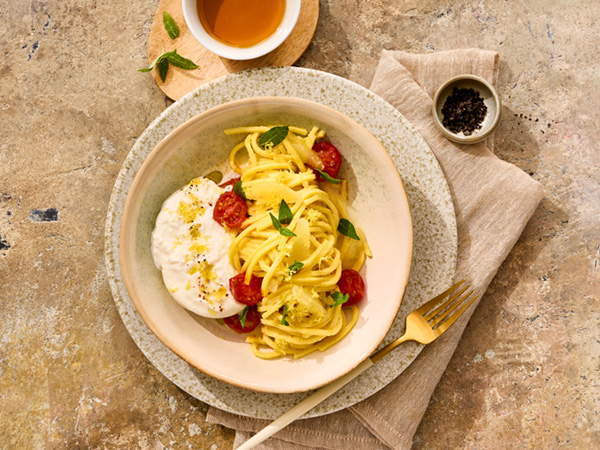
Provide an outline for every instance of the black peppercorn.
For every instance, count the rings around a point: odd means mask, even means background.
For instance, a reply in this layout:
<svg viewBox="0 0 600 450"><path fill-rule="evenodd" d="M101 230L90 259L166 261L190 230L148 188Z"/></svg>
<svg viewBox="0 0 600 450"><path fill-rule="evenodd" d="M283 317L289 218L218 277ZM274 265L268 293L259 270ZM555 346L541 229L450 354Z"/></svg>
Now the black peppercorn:
<svg viewBox="0 0 600 450"><path fill-rule="evenodd" d="M459 89L454 86L452 94L446 100L442 109L444 127L453 132L458 133L462 131L465 136L470 136L475 130L480 129L488 109L478 91L470 88L466 89Z"/></svg>

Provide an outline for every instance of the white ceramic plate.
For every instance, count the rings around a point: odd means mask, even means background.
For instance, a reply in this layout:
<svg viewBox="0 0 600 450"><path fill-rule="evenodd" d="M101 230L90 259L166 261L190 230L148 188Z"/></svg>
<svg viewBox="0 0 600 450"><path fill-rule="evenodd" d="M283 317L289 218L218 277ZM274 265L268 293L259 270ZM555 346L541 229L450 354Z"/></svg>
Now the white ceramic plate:
<svg viewBox="0 0 600 450"><path fill-rule="evenodd" d="M182 389L200 400L223 410L247 416L269 419L276 418L308 394L266 394L238 388L212 378L195 369L174 354L155 337L138 315L128 295L120 275L118 246L121 215L126 197L136 172L152 149L176 127L205 110L233 100L258 96L286 96L312 100L342 112L369 130L390 154L402 177L411 207L414 237L413 261L407 291L399 314L382 346L403 334L405 315L450 285L456 261L456 226L453 205L446 182L434 156L421 137L395 109L373 93L351 82L329 74L306 69L289 68L263 68L226 76L202 86L165 110L147 129L132 148L117 179L109 206L106 228L106 260L110 284L117 307L128 330L139 347L152 363L168 378ZM407 343L306 415L312 417L330 413L352 405L383 388L403 371L421 351L422 345Z"/></svg>

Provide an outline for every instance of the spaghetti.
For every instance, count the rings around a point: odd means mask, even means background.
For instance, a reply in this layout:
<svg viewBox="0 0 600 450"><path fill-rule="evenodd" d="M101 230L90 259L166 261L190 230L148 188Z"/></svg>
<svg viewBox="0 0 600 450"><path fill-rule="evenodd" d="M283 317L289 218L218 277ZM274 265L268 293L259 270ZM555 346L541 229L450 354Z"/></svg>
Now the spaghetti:
<svg viewBox="0 0 600 450"><path fill-rule="evenodd" d="M326 170L320 157L313 149L314 143L326 134L315 127L310 131L296 127L243 127L225 130L225 134L246 134L245 140L232 149L229 159L232 169L241 176L239 188L248 201L248 216L229 248L229 259L236 272L245 273L244 282L249 285L253 276L261 278L260 288L263 299L256 305L261 317L259 331L246 337L256 356L267 360L288 354L298 359L317 350L323 351L340 341L357 323L359 311L356 305L345 307L334 299L343 269L359 270L371 252L360 228L356 228L357 235L353 238L338 233L338 223L348 218L345 206L347 199L347 184L345 180L318 181L314 170ZM285 133L285 137L271 142L261 142L261 136L271 130ZM239 163L243 153L248 162Z"/></svg>

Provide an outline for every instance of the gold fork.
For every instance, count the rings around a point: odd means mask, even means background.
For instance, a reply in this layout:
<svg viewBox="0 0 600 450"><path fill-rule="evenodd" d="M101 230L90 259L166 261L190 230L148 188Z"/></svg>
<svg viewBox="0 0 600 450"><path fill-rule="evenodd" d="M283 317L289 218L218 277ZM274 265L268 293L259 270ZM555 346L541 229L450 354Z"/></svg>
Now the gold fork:
<svg viewBox="0 0 600 450"><path fill-rule="evenodd" d="M406 320L406 329L404 335L372 355L344 376L323 387L296 405L239 447L237 450L249 450L277 432L316 406L384 357L394 349L404 342L411 340L424 344L431 343L451 326L478 297L473 295L473 289L465 294L470 285L457 289L466 281L463 279L410 314Z"/></svg>

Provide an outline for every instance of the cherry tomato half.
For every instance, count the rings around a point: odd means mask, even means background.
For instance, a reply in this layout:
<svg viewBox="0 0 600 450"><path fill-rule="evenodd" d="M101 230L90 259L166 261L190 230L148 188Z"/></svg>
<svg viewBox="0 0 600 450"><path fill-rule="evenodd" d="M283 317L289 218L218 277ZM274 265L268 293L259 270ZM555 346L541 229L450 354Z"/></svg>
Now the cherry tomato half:
<svg viewBox="0 0 600 450"><path fill-rule="evenodd" d="M261 290L262 279L253 275L252 276L249 284L244 283L245 271L229 279L229 283L230 289L236 301L243 304L251 306L255 305L263 298Z"/></svg>
<svg viewBox="0 0 600 450"><path fill-rule="evenodd" d="M261 315L257 310L256 306L252 306L248 308L245 319L244 327L242 327L240 320L240 316L242 313L237 314L223 319L226 325L233 330L238 333L248 333L252 331L260 324L261 320Z"/></svg>
<svg viewBox="0 0 600 450"><path fill-rule="evenodd" d="M338 282L338 287L343 295L348 294L349 298L347 302L344 303L344 307L355 304L363 298L365 290L365 285L361 275L357 271L350 269L343 270L339 281Z"/></svg>
<svg viewBox="0 0 600 450"><path fill-rule="evenodd" d="M234 192L228 191L220 195L215 205L213 213L213 219L222 226L226 226L230 228L235 228L241 226L245 219L248 210L246 202Z"/></svg>
<svg viewBox="0 0 600 450"><path fill-rule="evenodd" d="M333 178L337 178L342 162L342 158L340 153L336 147L329 143L324 141L316 143L313 147L313 150L318 154L324 165L324 169L322 171L326 173ZM322 181L324 180L317 172L317 180Z"/></svg>

